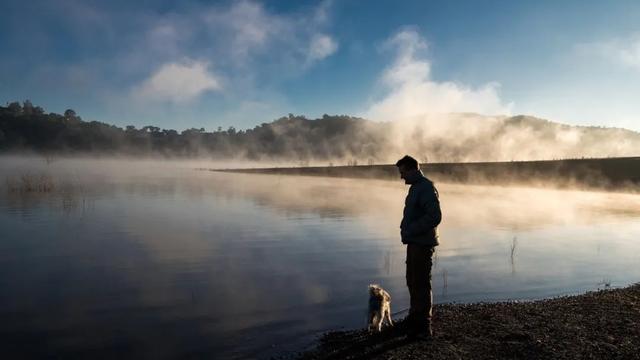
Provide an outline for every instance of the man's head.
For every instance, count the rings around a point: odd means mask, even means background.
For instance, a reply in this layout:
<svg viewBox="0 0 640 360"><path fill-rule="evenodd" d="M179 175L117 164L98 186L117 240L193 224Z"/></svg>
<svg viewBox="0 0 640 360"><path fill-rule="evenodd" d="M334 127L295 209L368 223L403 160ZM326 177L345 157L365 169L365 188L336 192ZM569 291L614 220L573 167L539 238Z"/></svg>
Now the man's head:
<svg viewBox="0 0 640 360"><path fill-rule="evenodd" d="M407 178L414 174L419 170L419 166L417 160L412 157L408 155L406 155L395 163L400 173L401 178L405 180L406 183L409 183Z"/></svg>

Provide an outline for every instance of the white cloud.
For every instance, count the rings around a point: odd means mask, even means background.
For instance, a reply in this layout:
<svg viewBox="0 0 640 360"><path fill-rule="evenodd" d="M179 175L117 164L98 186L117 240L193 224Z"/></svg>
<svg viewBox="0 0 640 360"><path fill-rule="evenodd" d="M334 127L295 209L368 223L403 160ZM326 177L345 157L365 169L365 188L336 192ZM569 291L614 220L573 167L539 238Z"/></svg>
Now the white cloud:
<svg viewBox="0 0 640 360"><path fill-rule="evenodd" d="M425 40L414 30L409 29L398 32L384 43L383 49L389 50L390 49L396 49L398 59L402 60L414 58L419 51L426 50L428 46Z"/></svg>
<svg viewBox="0 0 640 360"><path fill-rule="evenodd" d="M625 64L636 69L640 70L640 38L638 38L626 48L620 49L620 53L619 53L621 61Z"/></svg>
<svg viewBox="0 0 640 360"><path fill-rule="evenodd" d="M338 47L337 42L327 35L323 34L316 34L311 40L308 52L307 61L309 63L316 61L321 60L331 55L337 51Z"/></svg>
<svg viewBox="0 0 640 360"><path fill-rule="evenodd" d="M236 61L245 61L248 57L257 52L265 50L271 41L278 38L280 34L287 34L286 30L290 25L288 19L274 14L269 14L260 3L248 1L235 2L229 9L212 8L204 13L205 22L208 26L210 31L228 38L221 41L229 44L229 50Z"/></svg>
<svg viewBox="0 0 640 360"><path fill-rule="evenodd" d="M187 60L181 63L166 63L141 84L133 89L134 98L144 100L161 101L165 101L177 103L184 103L193 100L206 91L220 90L221 86L220 82L213 74L208 71L208 63L199 61Z"/></svg>
<svg viewBox="0 0 640 360"><path fill-rule="evenodd" d="M170 56L180 53L179 46L182 36L178 27L170 23L162 23L149 29L145 39L144 40L149 48L149 52L153 52L157 54L167 54Z"/></svg>
<svg viewBox="0 0 640 360"><path fill-rule="evenodd" d="M322 0L318 5L313 15L312 22L318 24L322 24L328 22L330 9L333 4L333 0Z"/></svg>
<svg viewBox="0 0 640 360"><path fill-rule="evenodd" d="M281 14L269 12L261 3L247 0L237 1L228 7L211 7L203 11L201 17L204 21L207 36L211 38L211 43L216 52L232 59L231 66L242 67L249 65L259 57L270 64L283 63L286 68L296 67L303 68L332 54L337 50L337 44L335 40L322 32L328 19L329 2L322 2L315 8L292 14Z"/></svg>
<svg viewBox="0 0 640 360"><path fill-rule="evenodd" d="M384 48L396 50L395 62L384 71L381 77L381 82L387 91L384 96L371 104L364 114L365 117L377 120L412 119L430 114L458 112L474 112L482 114L510 114L512 105L503 103L498 92L500 85L494 82L475 88L462 84L451 82L438 82L431 79L431 63L419 54L427 48L427 42L414 30L403 30L395 35L386 42Z"/></svg>
<svg viewBox="0 0 640 360"><path fill-rule="evenodd" d="M640 34L635 34L624 38L620 38L603 41L584 44L580 44L576 46L577 50L583 54L588 55L594 55L608 60L614 63L637 70L640 70Z"/></svg>

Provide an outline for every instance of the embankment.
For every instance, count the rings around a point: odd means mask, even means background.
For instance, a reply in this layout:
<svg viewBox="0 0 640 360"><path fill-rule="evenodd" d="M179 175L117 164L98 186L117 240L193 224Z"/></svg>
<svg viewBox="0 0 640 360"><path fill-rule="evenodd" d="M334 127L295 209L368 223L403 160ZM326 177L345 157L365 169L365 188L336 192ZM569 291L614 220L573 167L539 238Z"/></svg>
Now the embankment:
<svg viewBox="0 0 640 360"><path fill-rule="evenodd" d="M437 182L448 182L472 184L497 184L504 185L517 184L539 186L591 188L626 191L640 191L640 157L627 157L625 158L576 159L540 161L487 162L465 163L437 163L421 164L422 169L428 177ZM393 165L362 165L360 166L299 167L237 169L202 169L205 170L262 174L338 177L356 178L399 179L397 168Z"/></svg>

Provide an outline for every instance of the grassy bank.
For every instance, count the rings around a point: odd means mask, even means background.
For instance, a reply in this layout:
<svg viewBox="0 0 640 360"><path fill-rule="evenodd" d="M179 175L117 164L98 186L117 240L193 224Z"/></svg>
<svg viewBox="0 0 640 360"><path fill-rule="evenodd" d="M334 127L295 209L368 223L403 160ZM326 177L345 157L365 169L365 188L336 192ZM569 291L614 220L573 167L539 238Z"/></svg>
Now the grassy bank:
<svg viewBox="0 0 640 360"><path fill-rule="evenodd" d="M434 338L430 341L419 341L409 342L404 339L403 322L399 320L394 328L379 335L368 335L363 331L331 332L322 338L316 348L300 355L302 359L514 359L640 359L640 283L626 288L591 292L585 294L530 302L477 304L444 304L434 306Z"/></svg>
<svg viewBox="0 0 640 360"><path fill-rule="evenodd" d="M472 184L515 184L566 187L600 188L609 190L636 191L640 190L640 157L629 157L627 158L578 159L541 161L492 162L472 163L437 163L421 164L421 167L428 177L437 182L452 182ZM218 169L214 171L224 171L248 173L315 176L359 178L392 179L398 180L397 168L393 165L364 165L362 166L301 167L248 169Z"/></svg>

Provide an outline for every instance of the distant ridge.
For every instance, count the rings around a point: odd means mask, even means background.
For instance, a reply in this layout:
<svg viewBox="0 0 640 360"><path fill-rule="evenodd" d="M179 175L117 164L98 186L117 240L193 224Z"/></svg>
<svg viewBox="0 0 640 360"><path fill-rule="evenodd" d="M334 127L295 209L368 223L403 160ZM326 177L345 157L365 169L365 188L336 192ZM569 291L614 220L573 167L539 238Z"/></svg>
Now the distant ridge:
<svg viewBox="0 0 640 360"><path fill-rule="evenodd" d="M424 162L465 162L579 158L626 157L640 155L640 133L624 129L565 125L529 116L486 116L468 113L428 115L410 120L400 120L389 122L375 122L345 115L333 116L326 115L314 120L292 114L247 130L238 130L233 127L206 132L204 128L179 131L151 126L146 126L139 129L133 126L122 128L95 121L84 121L71 108L63 114L45 113L43 109L28 102L12 103L0 108L0 152L7 153L31 152L53 155L124 155L181 158L197 158L287 162L300 165L317 164L344 165L390 163L405 154L411 154Z"/></svg>

